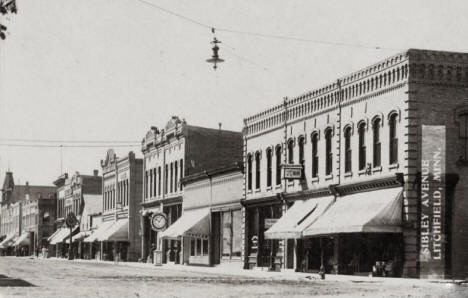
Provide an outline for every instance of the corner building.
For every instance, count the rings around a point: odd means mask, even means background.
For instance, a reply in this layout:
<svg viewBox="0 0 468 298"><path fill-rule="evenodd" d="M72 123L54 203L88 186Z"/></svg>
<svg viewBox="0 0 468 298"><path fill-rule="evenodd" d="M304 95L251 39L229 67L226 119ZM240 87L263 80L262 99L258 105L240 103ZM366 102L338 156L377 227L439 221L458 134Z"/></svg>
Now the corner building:
<svg viewBox="0 0 468 298"><path fill-rule="evenodd" d="M143 186L143 193L141 205L142 248L141 255L142 259L146 260L151 257L152 248L162 251L162 263L171 262L180 263L181 247L181 239L167 239L163 241L160 232L152 230L150 221L154 213L164 213L167 218L167 226L171 225L182 216L183 186L181 179L187 176L207 170L217 168L238 161L242 155L242 134L238 132L200 127L188 124L174 115L161 130L153 126L142 141L142 151L144 155Z"/></svg>
<svg viewBox="0 0 468 298"><path fill-rule="evenodd" d="M468 272L468 254L464 246L467 238L468 204L464 198L468 193L468 54L410 49L337 80L323 87L292 98L285 98L283 102L244 120L244 143L243 254L244 268L263 266L278 270L289 268L299 271L324 271L330 273L367 275L372 272L388 276L451 278L463 278ZM291 168L301 171L296 179L284 179L291 174Z"/></svg>

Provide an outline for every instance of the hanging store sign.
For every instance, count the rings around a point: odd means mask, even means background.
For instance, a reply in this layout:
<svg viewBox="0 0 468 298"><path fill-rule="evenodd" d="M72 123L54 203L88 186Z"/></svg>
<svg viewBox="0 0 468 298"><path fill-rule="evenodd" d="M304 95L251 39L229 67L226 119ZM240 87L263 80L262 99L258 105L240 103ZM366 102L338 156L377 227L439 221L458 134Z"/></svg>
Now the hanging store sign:
<svg viewBox="0 0 468 298"><path fill-rule="evenodd" d="M284 171L284 179L301 179L302 177L303 167L302 165L290 164L283 164L282 167Z"/></svg>
<svg viewBox="0 0 468 298"><path fill-rule="evenodd" d="M439 276L444 274L445 270L445 228L444 224L445 218L445 200L446 194L445 181L446 147L446 130L445 126L430 126L422 125L422 154L421 167L420 222L420 252L421 274L425 276Z"/></svg>

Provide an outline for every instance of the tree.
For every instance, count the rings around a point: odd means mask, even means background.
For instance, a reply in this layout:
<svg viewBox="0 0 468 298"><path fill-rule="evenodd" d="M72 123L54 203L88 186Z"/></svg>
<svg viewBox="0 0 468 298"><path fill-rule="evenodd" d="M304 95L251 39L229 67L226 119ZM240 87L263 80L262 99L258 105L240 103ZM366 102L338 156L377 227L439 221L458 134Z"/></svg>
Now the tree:
<svg viewBox="0 0 468 298"><path fill-rule="evenodd" d="M9 13L15 13L16 15L17 11L16 0L0 0L0 13L1 15L5 15ZM7 29L7 27L0 23L0 39L4 40L6 38L6 34L5 33Z"/></svg>

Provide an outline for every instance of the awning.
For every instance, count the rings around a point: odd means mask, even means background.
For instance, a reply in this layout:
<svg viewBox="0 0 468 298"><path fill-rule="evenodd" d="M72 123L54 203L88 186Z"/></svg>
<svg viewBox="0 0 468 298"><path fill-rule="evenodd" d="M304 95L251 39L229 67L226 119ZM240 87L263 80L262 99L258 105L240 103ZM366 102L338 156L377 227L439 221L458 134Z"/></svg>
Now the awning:
<svg viewBox="0 0 468 298"><path fill-rule="evenodd" d="M347 196L339 197L321 217L303 232L303 236L313 236L326 234L366 232L367 233L394 233L401 232L402 216L402 188L399 187L352 194Z"/></svg>
<svg viewBox="0 0 468 298"><path fill-rule="evenodd" d="M30 240L29 233L22 233L16 240L13 245L14 246L28 246L30 244Z"/></svg>
<svg viewBox="0 0 468 298"><path fill-rule="evenodd" d="M92 231L88 231L90 230L86 231L81 231L74 236L73 238L73 242L76 242L81 241L92 234Z"/></svg>
<svg viewBox="0 0 468 298"><path fill-rule="evenodd" d="M67 239L70 235L70 229L66 227L62 227L58 233L56 233L50 241L49 243L52 245L55 245L62 242ZM77 231L79 227L77 224L73 229L72 227L72 235L76 234Z"/></svg>
<svg viewBox="0 0 468 298"><path fill-rule="evenodd" d="M128 218L124 219L120 219L116 221L107 229L97 237L98 242L99 241L127 241L129 240L128 233Z"/></svg>
<svg viewBox="0 0 468 298"><path fill-rule="evenodd" d="M47 238L47 240L50 244L50 242L61 230L61 228L60 228L56 230L52 235Z"/></svg>
<svg viewBox="0 0 468 298"><path fill-rule="evenodd" d="M102 222L99 226L91 235L84 239L84 242L91 242L98 241L99 236L106 232L107 229L111 227L114 222L115 221L104 221L106 222Z"/></svg>
<svg viewBox="0 0 468 298"><path fill-rule="evenodd" d="M211 211L209 207L207 208L202 208L184 211L181 217L167 229L161 233L161 238L172 239L177 239L183 236L207 238L209 234L209 215Z"/></svg>
<svg viewBox="0 0 468 298"><path fill-rule="evenodd" d="M307 200L296 201L278 221L265 232L265 239L291 239L302 238L303 231L317 220L327 209L333 201L334 197L332 196L328 196L326 197L309 199Z"/></svg>
<svg viewBox="0 0 468 298"><path fill-rule="evenodd" d="M5 239L1 242L0 243L0 248L6 248L10 246L13 242L16 239L14 239L16 235L14 234L16 233L12 233L12 234L7 235Z"/></svg>

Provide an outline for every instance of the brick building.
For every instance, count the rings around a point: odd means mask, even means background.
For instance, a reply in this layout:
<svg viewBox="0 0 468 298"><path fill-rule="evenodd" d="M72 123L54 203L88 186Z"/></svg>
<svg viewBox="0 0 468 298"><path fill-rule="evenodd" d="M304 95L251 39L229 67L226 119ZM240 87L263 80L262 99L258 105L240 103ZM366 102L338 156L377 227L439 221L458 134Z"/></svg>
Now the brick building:
<svg viewBox="0 0 468 298"><path fill-rule="evenodd" d="M25 185L15 185L12 172L7 172L3 183L0 220L0 238L2 241L0 244L0 250L7 254L13 254L15 249L17 254L33 255L40 247L46 244L46 240L54 231L54 226L56 202L56 188L52 186L38 186L30 185L27 181Z"/></svg>
<svg viewBox="0 0 468 298"><path fill-rule="evenodd" d="M101 164L103 173L102 198L102 211L101 222L96 230L90 235L84 239L84 242L92 244L90 255L100 254L101 260L113 260L117 258L122 261L136 261L140 258L141 244L141 237L139 231L139 212L142 193L142 179L143 163L142 159L135 158L135 154L131 152L122 157L117 157L113 149L108 149L105 160L101 160Z"/></svg>
<svg viewBox="0 0 468 298"><path fill-rule="evenodd" d="M367 274L385 263L387 274L411 277L465 277L468 272L468 254L464 246L467 238L468 204L464 199L468 194L468 54L411 49L353 73L323 87L284 101L244 120L244 159L245 165L243 211L244 224L243 257L245 268L267 266L273 269L292 268L305 271L321 270L346 274Z"/></svg>
<svg viewBox="0 0 468 298"><path fill-rule="evenodd" d="M142 234L142 246L141 257L147 259L153 246L163 251L163 262L170 261L176 261L181 245L180 240L159 241L158 232L152 230L150 223L153 214L162 213L166 216L168 225L174 223L182 214L183 185L179 182L183 177L203 171L238 161L242 155L242 140L241 133L226 130L205 128L190 125L176 117L172 117L161 131L154 127L148 132L142 142L142 151L144 155L144 188L142 200L141 220Z"/></svg>
<svg viewBox="0 0 468 298"><path fill-rule="evenodd" d="M55 233L49 238L50 250L49 255L55 255L58 257L65 257L68 253L70 229L65 226L65 219L68 213L73 212L80 222L84 206L84 202L91 199L96 200L100 200L95 195L101 195L102 191L102 177L98 175L98 171L95 169L93 175L83 175L78 172L70 176L66 173L58 177L54 182L57 188L57 218L55 222ZM79 225L73 228L73 236L79 232ZM78 249L75 246L75 251Z"/></svg>

